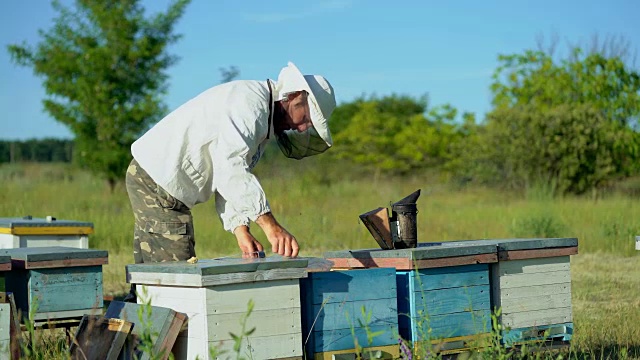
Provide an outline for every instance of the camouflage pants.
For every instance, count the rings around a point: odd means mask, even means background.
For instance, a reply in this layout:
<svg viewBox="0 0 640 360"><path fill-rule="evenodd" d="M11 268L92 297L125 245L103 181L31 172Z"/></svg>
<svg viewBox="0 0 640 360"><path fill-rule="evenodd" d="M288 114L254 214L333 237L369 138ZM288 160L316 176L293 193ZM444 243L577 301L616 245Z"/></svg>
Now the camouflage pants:
<svg viewBox="0 0 640 360"><path fill-rule="evenodd" d="M156 184L134 159L128 167L126 177L126 186L135 218L134 231L134 263L177 261L187 260L195 255L195 241L192 215L190 209L183 203L166 192L163 188Z"/></svg>

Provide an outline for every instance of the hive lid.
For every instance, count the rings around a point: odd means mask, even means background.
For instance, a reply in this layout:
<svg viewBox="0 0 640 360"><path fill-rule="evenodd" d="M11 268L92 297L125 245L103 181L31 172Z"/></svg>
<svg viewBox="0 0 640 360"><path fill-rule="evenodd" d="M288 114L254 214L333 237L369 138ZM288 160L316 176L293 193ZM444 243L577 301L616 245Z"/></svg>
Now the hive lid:
<svg viewBox="0 0 640 360"><path fill-rule="evenodd" d="M233 258L229 257L213 259L201 259L196 264L191 264L185 261L154 263L130 264L126 266L127 280L132 283L143 284L189 286L204 286L268 280L286 279L306 277L306 268L309 261L305 258L289 258L278 256L251 259Z"/></svg>
<svg viewBox="0 0 640 360"><path fill-rule="evenodd" d="M472 242L477 244L492 245L497 246L499 251L505 251L526 250L550 248L573 247L578 246L578 238L518 238L516 239L494 239L474 240L454 241L454 243L465 243Z"/></svg>
<svg viewBox="0 0 640 360"><path fill-rule="evenodd" d="M411 260L417 260L461 256L496 253L496 244L482 244L469 241L470 242L450 242L428 243L419 243L417 248L385 250L379 249L345 250L325 252L324 257L328 259L341 258L401 258Z"/></svg>
<svg viewBox="0 0 640 360"><path fill-rule="evenodd" d="M71 220L59 220L53 217L41 218L33 218L29 216L26 217L0 218L0 233L19 235L42 235L46 234L57 235L84 235L93 233L93 223Z"/></svg>
<svg viewBox="0 0 640 360"><path fill-rule="evenodd" d="M108 253L106 250L84 249L56 246L51 247L38 247L24 248L0 249L0 256L6 256L10 257L13 268L28 269L81 266L103 265L108 263Z"/></svg>
<svg viewBox="0 0 640 360"><path fill-rule="evenodd" d="M271 257L251 259L235 258L200 259L197 263L191 264L184 261L153 263L130 264L126 266L128 272L147 272L177 274L189 274L210 275L243 272L252 272L260 270L264 270L290 268L303 268L307 266L309 260L300 258L292 258L276 257Z"/></svg>
<svg viewBox="0 0 640 360"><path fill-rule="evenodd" d="M497 248L495 244L478 244L470 241L466 242L419 243L417 248L385 250L377 249L349 250L325 252L324 257L334 263L334 268L362 268L385 267L394 267L398 270L408 270L426 268L497 262Z"/></svg>

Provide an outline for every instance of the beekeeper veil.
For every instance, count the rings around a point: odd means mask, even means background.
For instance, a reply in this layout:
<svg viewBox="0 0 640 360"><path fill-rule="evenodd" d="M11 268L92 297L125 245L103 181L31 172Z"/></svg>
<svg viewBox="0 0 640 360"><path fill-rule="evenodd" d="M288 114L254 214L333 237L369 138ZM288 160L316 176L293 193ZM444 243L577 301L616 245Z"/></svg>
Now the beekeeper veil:
<svg viewBox="0 0 640 360"><path fill-rule="evenodd" d="M332 140L328 125L328 120L336 106L335 96L332 86L324 77L317 75L303 75L293 63L289 62L287 67L283 68L278 77L276 88L277 100L286 99L289 94L300 91L306 90L312 126L302 132L295 130L287 130L276 134L279 147L285 156L296 159L300 159L322 153L332 146Z"/></svg>

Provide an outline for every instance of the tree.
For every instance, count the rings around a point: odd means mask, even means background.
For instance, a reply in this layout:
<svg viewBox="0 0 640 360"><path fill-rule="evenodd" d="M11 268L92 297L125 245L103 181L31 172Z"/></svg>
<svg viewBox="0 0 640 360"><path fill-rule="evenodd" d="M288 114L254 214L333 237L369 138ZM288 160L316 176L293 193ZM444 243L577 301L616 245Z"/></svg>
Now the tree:
<svg viewBox="0 0 640 360"><path fill-rule="evenodd" d="M106 179L112 190L117 180L122 178L130 159L130 146L137 137L165 114L167 110L161 99L167 88L167 68L177 61L177 57L167 54L166 47L181 37L173 33L174 25L181 16L190 0L175 0L166 11L147 18L138 0L103 1L99 0L76 0L73 10L66 8L57 1L52 2L58 15L51 30L40 32L41 40L34 48L25 44L7 46L12 58L18 65L32 67L35 74L43 78L47 96L43 101L45 111L58 121L68 126L75 135L74 161Z"/></svg>
<svg viewBox="0 0 640 360"><path fill-rule="evenodd" d="M235 66L231 66L227 69L228 68L219 68L219 70L221 74L221 83L224 83L232 81L239 77L240 73L240 70Z"/></svg>
<svg viewBox="0 0 640 360"><path fill-rule="evenodd" d="M477 179L489 183L499 183L513 189L524 189L542 184L557 194L573 193L578 194L596 190L608 181L617 177L628 175L636 166L637 150L635 146L637 134L621 124L609 121L601 112L588 105L575 105L565 104L543 111L532 109L532 105L502 108L490 113L480 141L473 144L474 152L473 161L467 161Z"/></svg>
<svg viewBox="0 0 640 360"><path fill-rule="evenodd" d="M370 100L358 99L351 103L342 104L335 110L340 115L336 118L344 127L334 135L336 146L334 152L338 157L348 159L379 171L391 171L402 174L412 170L443 165L446 161L451 145L460 138L459 126L454 122L457 111L449 105L431 108L427 113L426 98L416 99L406 96L391 95L378 99L374 97ZM336 120L332 114L332 123Z"/></svg>
<svg viewBox="0 0 640 360"><path fill-rule="evenodd" d="M477 179L521 189L540 184L554 190L557 194L594 192L606 182L631 174L638 170L640 139L636 130L640 113L640 74L626 63L619 55L609 55L593 50L585 52L580 48L573 48L568 57L557 61L548 52L528 50L521 54L501 55L499 59L501 63L495 72L492 86L494 110L489 114L484 125L466 145L467 149L461 152L466 168L458 168ZM617 50L610 53L625 54Z"/></svg>

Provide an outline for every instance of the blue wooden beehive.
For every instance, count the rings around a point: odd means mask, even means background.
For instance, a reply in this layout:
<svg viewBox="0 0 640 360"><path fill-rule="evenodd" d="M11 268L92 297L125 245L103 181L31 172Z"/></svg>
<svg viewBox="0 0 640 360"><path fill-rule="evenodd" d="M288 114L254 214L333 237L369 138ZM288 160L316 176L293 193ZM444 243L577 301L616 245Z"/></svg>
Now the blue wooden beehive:
<svg viewBox="0 0 640 360"><path fill-rule="evenodd" d="M306 339L305 350L308 359L331 359L338 354L355 353L357 346L382 353L383 358L398 358L398 325L395 268L376 268L374 269L342 270L319 272L310 272L308 277L301 280L301 291L303 338ZM367 334L378 333L374 338L368 338Z"/></svg>
<svg viewBox="0 0 640 360"><path fill-rule="evenodd" d="M469 241L465 242L425 243L411 249L384 250L380 249L330 252L325 254L326 259L334 262L336 267L361 268L388 266L396 268L398 322L400 335L404 340L412 342L415 347L435 347L437 351L443 353L464 351L473 341L485 336L491 330L490 285L489 264L497 261L497 250L495 244L479 244Z"/></svg>
<svg viewBox="0 0 640 360"><path fill-rule="evenodd" d="M6 275L6 291L14 294L17 308L26 316L33 312L32 320L43 320L74 317L79 317L85 314L95 312L101 312L103 304L103 286L102 265L108 263L108 251L100 250L81 249L66 247L36 247L32 248L1 249L0 254L11 257L12 269ZM37 307L31 308L36 303Z"/></svg>

